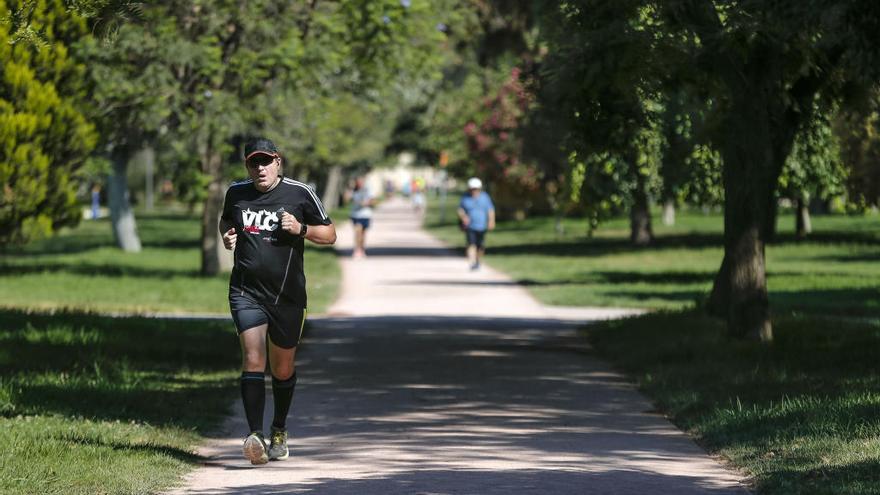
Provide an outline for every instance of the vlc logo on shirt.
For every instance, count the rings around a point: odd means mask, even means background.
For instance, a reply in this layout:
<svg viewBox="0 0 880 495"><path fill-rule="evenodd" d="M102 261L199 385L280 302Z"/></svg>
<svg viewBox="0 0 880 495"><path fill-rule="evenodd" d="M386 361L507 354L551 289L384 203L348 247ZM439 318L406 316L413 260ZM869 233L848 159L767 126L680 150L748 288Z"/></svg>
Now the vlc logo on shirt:
<svg viewBox="0 0 880 495"><path fill-rule="evenodd" d="M249 233L258 234L262 231L273 231L277 229L279 224L279 217L284 211L283 207L275 212L270 212L266 210L254 211L248 209L242 211L242 220L244 228L243 230Z"/></svg>

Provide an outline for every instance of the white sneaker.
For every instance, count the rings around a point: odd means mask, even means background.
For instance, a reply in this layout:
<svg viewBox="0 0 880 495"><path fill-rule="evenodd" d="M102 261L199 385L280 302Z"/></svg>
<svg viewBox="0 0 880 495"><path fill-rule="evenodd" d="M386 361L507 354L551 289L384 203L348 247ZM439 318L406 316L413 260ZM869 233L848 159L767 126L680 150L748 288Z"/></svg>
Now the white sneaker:
<svg viewBox="0 0 880 495"><path fill-rule="evenodd" d="M268 462L268 449L264 438L261 432L253 432L244 440L243 451L244 456L255 465L264 464Z"/></svg>

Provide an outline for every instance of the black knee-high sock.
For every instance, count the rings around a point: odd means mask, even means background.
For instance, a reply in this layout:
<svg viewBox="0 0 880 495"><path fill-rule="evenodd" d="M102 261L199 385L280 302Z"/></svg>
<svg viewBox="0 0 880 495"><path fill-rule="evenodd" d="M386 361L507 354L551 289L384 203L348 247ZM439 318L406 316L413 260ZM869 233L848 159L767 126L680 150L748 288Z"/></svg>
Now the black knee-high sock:
<svg viewBox="0 0 880 495"><path fill-rule="evenodd" d="M263 415L265 404L265 385L263 372L248 372L246 371L241 373L241 391L243 404L248 424L251 432L259 431L262 432L263 428Z"/></svg>
<svg viewBox="0 0 880 495"><path fill-rule="evenodd" d="M297 379L295 371L292 376L286 380L280 380L273 376L272 379L272 385L274 404L274 416L272 426L277 429L286 429L286 422L292 399Z"/></svg>

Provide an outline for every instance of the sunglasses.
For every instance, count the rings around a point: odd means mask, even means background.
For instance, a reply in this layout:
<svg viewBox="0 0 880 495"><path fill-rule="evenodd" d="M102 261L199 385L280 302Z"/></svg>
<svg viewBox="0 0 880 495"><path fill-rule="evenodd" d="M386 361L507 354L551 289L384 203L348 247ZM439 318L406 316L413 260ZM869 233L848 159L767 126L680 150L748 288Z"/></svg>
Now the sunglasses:
<svg viewBox="0 0 880 495"><path fill-rule="evenodd" d="M257 154L246 161L246 165L250 168L257 169L261 167L265 167L271 165L275 161L276 157L271 155L261 154Z"/></svg>

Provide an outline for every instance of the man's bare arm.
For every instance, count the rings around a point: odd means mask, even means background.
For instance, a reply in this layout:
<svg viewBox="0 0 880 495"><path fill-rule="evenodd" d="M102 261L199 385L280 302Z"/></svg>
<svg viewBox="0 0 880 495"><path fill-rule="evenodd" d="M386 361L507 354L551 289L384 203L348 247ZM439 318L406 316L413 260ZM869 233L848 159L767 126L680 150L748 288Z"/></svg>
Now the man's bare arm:
<svg viewBox="0 0 880 495"><path fill-rule="evenodd" d="M309 225L305 238L306 239L314 243L324 245L332 245L338 240L334 224L329 225Z"/></svg>

